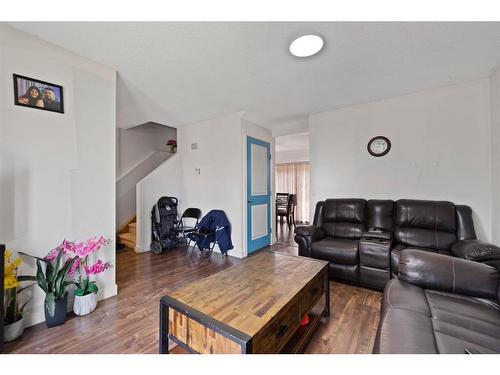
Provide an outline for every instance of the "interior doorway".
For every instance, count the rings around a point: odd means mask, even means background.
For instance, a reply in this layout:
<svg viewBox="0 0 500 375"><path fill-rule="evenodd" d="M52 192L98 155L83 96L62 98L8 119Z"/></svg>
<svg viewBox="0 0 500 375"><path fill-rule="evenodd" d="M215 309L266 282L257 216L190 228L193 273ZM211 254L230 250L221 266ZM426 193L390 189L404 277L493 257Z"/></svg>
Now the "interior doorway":
<svg viewBox="0 0 500 375"><path fill-rule="evenodd" d="M249 254L257 250L267 246L271 243L271 228L270 224L271 200L270 151L270 144L264 141L248 136L247 139L247 234L247 246Z"/></svg>
<svg viewBox="0 0 500 375"><path fill-rule="evenodd" d="M294 226L302 224L308 224L310 219L309 185L310 177L309 138L309 133L299 133L275 137L275 143L276 147L275 180L276 196L274 197L276 206L276 233L278 242L282 242L293 243L293 234Z"/></svg>

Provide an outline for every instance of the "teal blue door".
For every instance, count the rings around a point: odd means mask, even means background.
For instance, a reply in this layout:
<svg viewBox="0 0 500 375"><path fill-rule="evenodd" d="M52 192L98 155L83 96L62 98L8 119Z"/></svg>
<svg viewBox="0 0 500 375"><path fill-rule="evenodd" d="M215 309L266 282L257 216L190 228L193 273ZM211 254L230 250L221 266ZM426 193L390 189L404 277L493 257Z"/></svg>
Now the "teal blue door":
<svg viewBox="0 0 500 375"><path fill-rule="evenodd" d="M271 222L270 218L271 206L270 159L270 144L266 142L247 136L247 245L248 253L258 250L270 244L271 240Z"/></svg>

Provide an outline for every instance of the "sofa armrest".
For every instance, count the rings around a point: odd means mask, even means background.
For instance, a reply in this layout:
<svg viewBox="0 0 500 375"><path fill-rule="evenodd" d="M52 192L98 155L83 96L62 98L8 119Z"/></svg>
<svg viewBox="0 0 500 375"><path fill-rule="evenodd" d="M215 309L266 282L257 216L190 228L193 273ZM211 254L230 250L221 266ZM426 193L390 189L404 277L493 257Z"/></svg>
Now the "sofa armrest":
<svg viewBox="0 0 500 375"><path fill-rule="evenodd" d="M493 245L493 244L477 240L462 240L454 243L451 248L451 253L456 257L464 259L471 260L479 262L484 263L491 260L500 260L500 247Z"/></svg>
<svg viewBox="0 0 500 375"><path fill-rule="evenodd" d="M313 225L307 226L299 226L295 228L295 235L294 239L297 244L299 248L298 255L301 256L309 256L310 246L311 242L317 241L325 236L324 231L320 228Z"/></svg>
<svg viewBox="0 0 500 375"><path fill-rule="evenodd" d="M294 231L295 234L300 236L307 237L309 236L310 237L314 229L314 226L312 225L308 225L306 226L297 226Z"/></svg>
<svg viewBox="0 0 500 375"><path fill-rule="evenodd" d="M295 235L294 239L298 246L298 256L309 256L309 252L311 240L311 236L314 229L313 224L308 226L299 226L295 228Z"/></svg>
<svg viewBox="0 0 500 375"><path fill-rule="evenodd" d="M496 300L500 279L500 273L494 268L485 264L426 251L408 249L401 252L399 264L399 279L414 285L427 289L437 290L471 296Z"/></svg>

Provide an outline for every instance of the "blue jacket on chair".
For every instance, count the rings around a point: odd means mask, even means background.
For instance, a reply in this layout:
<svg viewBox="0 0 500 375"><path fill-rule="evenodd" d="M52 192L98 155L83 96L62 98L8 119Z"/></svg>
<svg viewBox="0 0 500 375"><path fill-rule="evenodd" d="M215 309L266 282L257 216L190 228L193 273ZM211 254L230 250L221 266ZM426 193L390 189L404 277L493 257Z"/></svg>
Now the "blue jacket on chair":
<svg viewBox="0 0 500 375"><path fill-rule="evenodd" d="M197 238L196 242L197 246L201 249L209 248L211 242L216 240L221 253L226 254L228 250L233 249L231 238L231 225L224 211L220 210L212 210L203 217L198 225L198 229L200 232L207 231L213 231L215 234L215 238L205 237L202 236Z"/></svg>

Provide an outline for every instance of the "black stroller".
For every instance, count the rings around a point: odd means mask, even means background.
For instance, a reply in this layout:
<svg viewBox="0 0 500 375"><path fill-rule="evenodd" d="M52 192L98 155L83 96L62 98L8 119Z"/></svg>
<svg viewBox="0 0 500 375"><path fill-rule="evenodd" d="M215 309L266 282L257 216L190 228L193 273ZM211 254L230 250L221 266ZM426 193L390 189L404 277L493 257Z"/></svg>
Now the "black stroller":
<svg viewBox="0 0 500 375"><path fill-rule="evenodd" d="M176 197L161 197L152 209L151 214L151 243L150 248L153 253L160 254L165 250L169 250L175 247L179 242L177 234L175 230L178 226L178 211L177 213L178 201Z"/></svg>

